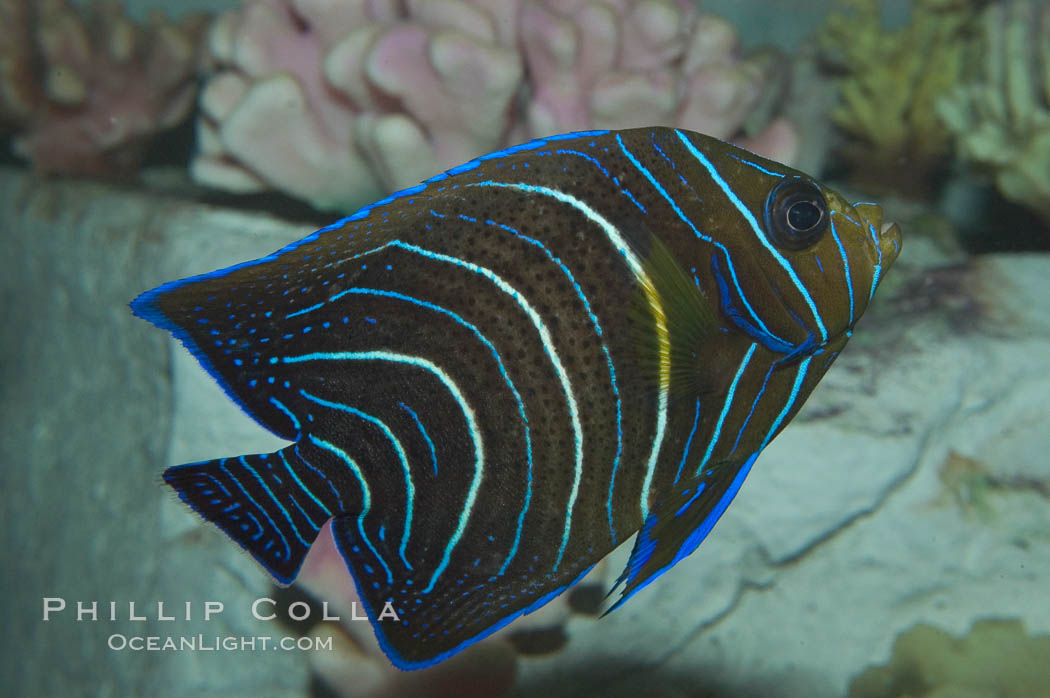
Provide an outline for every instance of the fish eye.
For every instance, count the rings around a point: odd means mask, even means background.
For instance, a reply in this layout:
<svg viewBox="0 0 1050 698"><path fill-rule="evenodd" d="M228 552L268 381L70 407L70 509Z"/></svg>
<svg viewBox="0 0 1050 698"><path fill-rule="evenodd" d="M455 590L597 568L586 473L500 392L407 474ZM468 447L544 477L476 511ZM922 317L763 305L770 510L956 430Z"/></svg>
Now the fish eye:
<svg viewBox="0 0 1050 698"><path fill-rule="evenodd" d="M765 210L765 226L778 247L796 251L804 249L816 243L822 236L827 227L828 215L827 204L818 186L810 181L798 178L782 180L769 194Z"/></svg>

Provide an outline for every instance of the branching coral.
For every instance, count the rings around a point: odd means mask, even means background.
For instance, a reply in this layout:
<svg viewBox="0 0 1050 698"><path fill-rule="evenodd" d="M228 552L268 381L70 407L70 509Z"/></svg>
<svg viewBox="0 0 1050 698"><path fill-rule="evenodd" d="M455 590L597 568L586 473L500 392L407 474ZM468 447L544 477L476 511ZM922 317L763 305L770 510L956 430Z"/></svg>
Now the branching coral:
<svg viewBox="0 0 1050 698"><path fill-rule="evenodd" d="M195 98L199 39L204 27L203 17L192 16L176 24L155 13L144 27L135 24L125 16L118 2L98 2L80 11L64 0L0 0L0 128L15 132L14 151L31 161L35 169L40 172L103 176L124 175L135 171L140 165L150 140L159 132L179 124L190 114Z"/></svg>
<svg viewBox="0 0 1050 698"><path fill-rule="evenodd" d="M950 145L949 135L935 112L936 99L957 84L962 73L967 40L977 11L977 0L915 0L909 22L899 29L888 30L881 21L881 0L839 0L844 10L830 15L819 37L827 58L844 72L840 83L841 103L832 114L833 120L848 136L841 153L859 180L912 192L930 184L933 173L945 164Z"/></svg>
<svg viewBox="0 0 1050 698"><path fill-rule="evenodd" d="M282 190L324 208L352 208L382 193L413 184L426 176L507 144L566 130L656 124L677 125L723 137L740 136L741 123L756 104L768 75L761 62L737 59L734 32L723 20L698 16L687 0L407 0L349 0L337 4L320 0L250 0L240 9L222 16L212 29L209 45L218 68L203 92L199 153L191 170L198 181L234 191ZM744 144L776 158L790 160L797 143L792 129L781 120Z"/></svg>
<svg viewBox="0 0 1050 698"><path fill-rule="evenodd" d="M1050 224L1050 6L1021 1L988 6L981 18L983 36L974 48L981 65L975 72L980 79L957 88L938 102L938 112L957 140L960 157L992 171L998 188L1005 197L1030 208Z"/></svg>

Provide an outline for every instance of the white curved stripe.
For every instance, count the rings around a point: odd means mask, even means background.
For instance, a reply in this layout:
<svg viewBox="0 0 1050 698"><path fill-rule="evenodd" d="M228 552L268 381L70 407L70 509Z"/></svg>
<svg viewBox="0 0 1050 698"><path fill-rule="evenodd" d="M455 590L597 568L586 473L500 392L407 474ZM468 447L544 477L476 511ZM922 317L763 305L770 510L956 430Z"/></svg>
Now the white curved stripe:
<svg viewBox="0 0 1050 698"><path fill-rule="evenodd" d="M668 387L662 379L658 399L658 406L656 430L653 447L650 453L640 495L640 508L643 520L648 518L649 510L648 504L652 482L655 472L656 465L666 431L668 402Z"/></svg>
<svg viewBox="0 0 1050 698"><path fill-rule="evenodd" d="M475 413L458 386L441 368L424 358L384 351L367 351L363 352L317 352L296 356L273 357L269 360L273 363L297 363L318 360L370 360L387 361L412 365L428 371L437 377L445 386L459 405L466 419L475 451L474 473L457 527L446 546L440 563L436 569L423 593L431 591L437 580L448 565L452 551L461 539L473 510L484 472L484 448Z"/></svg>
<svg viewBox="0 0 1050 698"><path fill-rule="evenodd" d="M644 269L643 265L615 226L583 201L561 191L537 185L491 181L484 181L468 185L507 188L551 197L574 208L599 227L624 258L630 270L645 290L647 300L653 313L660 345L660 379L656 431L653 446L647 461L646 471L640 495L640 507L643 520L648 516L648 500L655 469L666 431L670 369L669 334L662 304L652 280ZM582 469L578 469L569 500L569 518L577 497ZM568 535L567 525L563 548Z"/></svg>
<svg viewBox="0 0 1050 698"><path fill-rule="evenodd" d="M394 448L398 456L406 483L406 512L402 538L399 549L399 555L408 570L413 569L406 556L406 550L410 535L412 526L415 497L415 488L407 455L400 441L392 431L382 420L351 406L341 403L330 401L313 395L300 388L299 394L306 399L322 406L352 414L378 427Z"/></svg>
<svg viewBox="0 0 1050 698"><path fill-rule="evenodd" d="M630 248L616 227L584 202L570 195L558 190L542 186L519 183L491 181L474 182L467 186L480 186L515 189L521 191L549 196L576 209L587 218L599 226L620 253L624 256L631 271L638 277L644 276L645 272L639 259Z"/></svg>
<svg viewBox="0 0 1050 698"><path fill-rule="evenodd" d="M356 462L338 446L309 434L307 436L315 445L336 455L347 465L358 481L362 489L362 509L357 518L358 531L364 543L384 568L388 584L392 584L393 580L392 572L386 562L374 547L364 530L364 521L371 508L371 494L367 481Z"/></svg>
<svg viewBox="0 0 1050 698"><path fill-rule="evenodd" d="M778 263L787 273L811 311L822 337L821 342L825 343L828 339L828 334L822 318L806 286L802 283L790 262L783 257L770 243L753 215L718 172L712 163L701 153L697 149L683 133L676 129L677 136L687 149L707 171L715 182L744 219L748 222L756 237Z"/></svg>
<svg viewBox="0 0 1050 698"><path fill-rule="evenodd" d="M441 254L400 241L395 241L390 244L416 253L431 259L451 263L483 276L516 301L531 320L539 335L541 341L562 386L569 410L574 435L575 457L573 486L570 495L568 511L560 550L553 569L556 571L567 543L571 527L572 509L575 502L582 477L583 457L583 433L579 410L569 378L555 348L553 340L547 327L539 314L522 294L491 270L459 258Z"/></svg>

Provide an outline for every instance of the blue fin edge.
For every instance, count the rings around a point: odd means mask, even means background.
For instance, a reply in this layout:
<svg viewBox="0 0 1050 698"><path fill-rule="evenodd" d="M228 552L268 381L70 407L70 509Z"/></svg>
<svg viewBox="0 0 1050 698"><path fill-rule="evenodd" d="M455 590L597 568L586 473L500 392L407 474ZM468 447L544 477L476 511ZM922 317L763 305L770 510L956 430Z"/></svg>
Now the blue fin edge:
<svg viewBox="0 0 1050 698"><path fill-rule="evenodd" d="M275 434L281 438L288 439L288 435L274 432L271 427L263 423L232 389L226 380L188 332L174 323L155 304L160 296L185 284L219 275L216 271L201 276L170 282L139 295L129 304L133 314L137 317L147 320L155 326L170 333L185 347L207 373L220 387L229 399L254 421L268 431Z"/></svg>
<svg viewBox="0 0 1050 698"><path fill-rule="evenodd" d="M624 594L611 607L601 614L601 618L618 609L627 601L697 549L716 524L736 495L761 451L751 455L742 466L716 505L704 520L683 542L670 563L651 574L628 593ZM644 537L637 548L638 560L633 553L619 579L607 595L611 595L621 583L629 583L635 579L639 571L651 556L655 543L648 540L648 533L657 520L656 512L652 512L638 535Z"/></svg>
<svg viewBox="0 0 1050 698"><path fill-rule="evenodd" d="M519 617L537 610L562 593L576 584L592 570L594 565L587 567L572 581L548 593L528 606L501 619L477 635L427 660L419 661L410 661L403 658L389 642L383 632L374 609L370 605L348 563L347 569L353 581L359 598L365 608L371 626L381 649L395 667L402 670L414 670L423 669L437 664L495 633ZM339 537L332 531L332 536L343 559L348 560L351 555L343 549Z"/></svg>
<svg viewBox="0 0 1050 698"><path fill-rule="evenodd" d="M385 198L361 208L351 215L338 220L263 257L209 272L168 282L139 295L129 304L133 314L172 334L196 359L205 370L219 385L227 396L246 414L269 431L273 431L261 422L232 390L205 354L187 332L173 323L156 305L160 297L186 285L224 277L240 269L274 261L301 246L315 241L321 234L338 228L349 222L366 218L373 210L401 198L419 193L425 190L428 184L439 182L451 176L474 169L484 161L498 158L518 152L539 148L551 141L569 140L604 135L608 130L592 130L560 134L533 140L486 154L432 177L417 185L396 192ZM282 438L291 438L283 434L276 434Z"/></svg>
<svg viewBox="0 0 1050 698"><path fill-rule="evenodd" d="M218 522L211 518L191 500L187 491L176 484L172 473L185 469L196 469L213 464L216 460L182 464L167 468L163 475L165 483L173 489L181 501L192 510L201 520L218 529L228 538L236 543L240 548L251 556L268 574L282 586L289 586L294 582L305 560L305 554L298 562L292 574L288 576L282 575L271 566L268 561L258 555L242 543L238 537L230 533Z"/></svg>

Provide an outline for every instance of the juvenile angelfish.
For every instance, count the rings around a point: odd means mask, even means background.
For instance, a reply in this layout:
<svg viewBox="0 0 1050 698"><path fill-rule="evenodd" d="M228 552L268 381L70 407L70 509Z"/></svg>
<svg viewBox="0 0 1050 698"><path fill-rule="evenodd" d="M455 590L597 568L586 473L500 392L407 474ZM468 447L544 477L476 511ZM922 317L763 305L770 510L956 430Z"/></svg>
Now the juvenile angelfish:
<svg viewBox="0 0 1050 698"><path fill-rule="evenodd" d="M565 591L618 544L638 532L615 608L698 547L730 503L759 454L793 417L845 344L900 247L900 232L874 204L851 204L804 174L707 136L668 127L556 135L483 156L373 204L265 257L158 287L132 301L133 312L175 335L244 411L290 445L278 451L171 467L163 477L188 505L235 540L283 584L293 581L322 524L332 518L332 530L383 649L398 668L415 669L438 663ZM376 618L389 601L399 620Z"/></svg>

